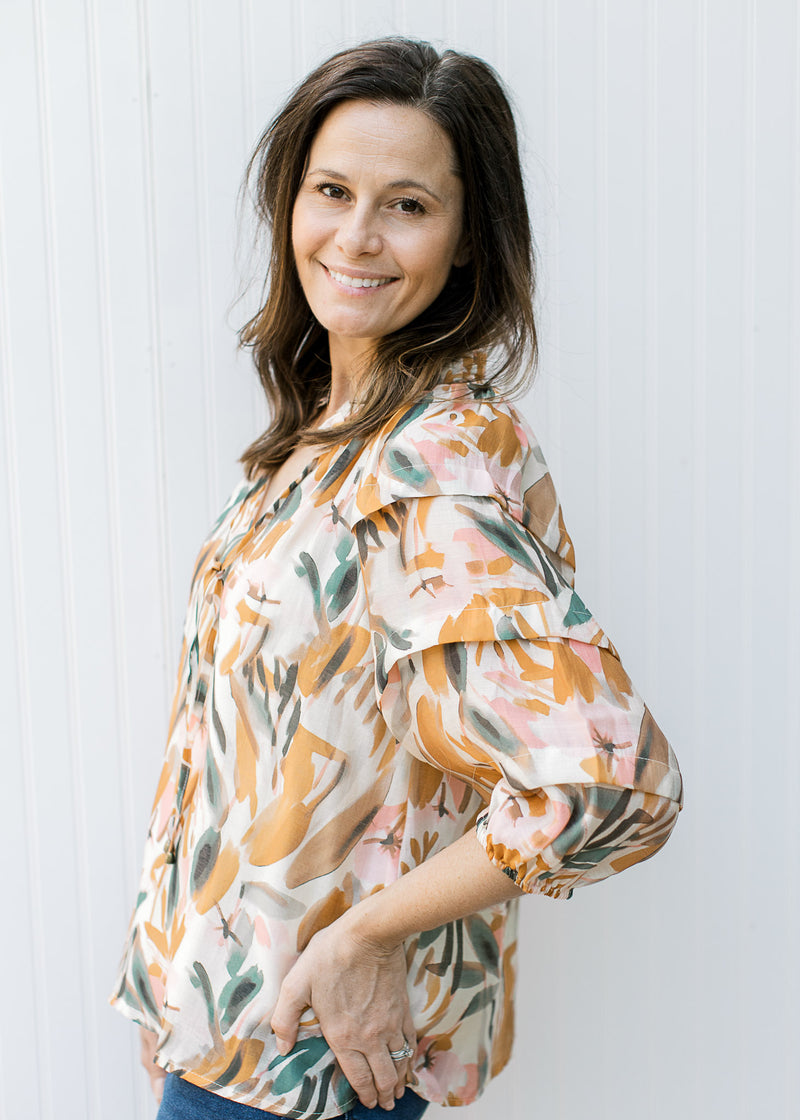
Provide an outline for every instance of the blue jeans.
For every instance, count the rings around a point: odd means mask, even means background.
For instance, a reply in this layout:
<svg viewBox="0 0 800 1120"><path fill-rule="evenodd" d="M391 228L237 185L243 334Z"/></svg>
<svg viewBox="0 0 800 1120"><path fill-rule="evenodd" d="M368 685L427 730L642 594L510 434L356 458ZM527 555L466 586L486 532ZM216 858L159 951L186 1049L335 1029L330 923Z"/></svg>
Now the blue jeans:
<svg viewBox="0 0 800 1120"><path fill-rule="evenodd" d="M167 1074L163 1096L156 1120L267 1120L278 1115L249 1106L236 1103L207 1090L198 1087L173 1074ZM402 1098L396 1102L393 1110L388 1111L379 1107L368 1109L358 1103L343 1116L341 1120L380 1120L385 1117L394 1120L417 1120L427 1107L428 1103L407 1089Z"/></svg>

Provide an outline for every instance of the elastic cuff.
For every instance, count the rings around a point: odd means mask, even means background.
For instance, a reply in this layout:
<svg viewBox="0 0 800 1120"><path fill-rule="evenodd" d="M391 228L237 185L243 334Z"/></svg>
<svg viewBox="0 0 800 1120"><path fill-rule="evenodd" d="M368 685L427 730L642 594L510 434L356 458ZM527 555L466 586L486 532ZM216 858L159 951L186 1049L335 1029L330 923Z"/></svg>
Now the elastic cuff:
<svg viewBox="0 0 800 1120"><path fill-rule="evenodd" d="M521 868L515 867L505 858L505 849L501 846L500 851L488 840L488 827L489 811L485 810L477 819L475 829L477 839L490 861L509 878L514 882L521 892L530 895L541 895L561 901L570 900L574 888L570 885L553 881L552 875L546 872L538 876L532 877L524 873L524 863Z"/></svg>

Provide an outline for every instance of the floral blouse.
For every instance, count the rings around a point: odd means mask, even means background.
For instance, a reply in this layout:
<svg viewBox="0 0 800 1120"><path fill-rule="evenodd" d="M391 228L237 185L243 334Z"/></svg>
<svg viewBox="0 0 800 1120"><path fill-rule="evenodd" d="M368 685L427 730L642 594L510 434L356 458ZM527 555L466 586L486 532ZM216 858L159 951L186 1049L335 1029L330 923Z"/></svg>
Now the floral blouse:
<svg viewBox="0 0 800 1120"><path fill-rule="evenodd" d="M355 1099L309 1009L292 1053L280 1056L268 1023L283 979L314 933L472 828L490 858L526 892L562 898L650 856L667 840L681 805L681 777L671 749L626 674L612 645L573 588L573 552L543 455L516 410L475 381L469 364L380 431L379 436L326 449L265 513L261 510L264 478L240 483L201 550L193 578L168 743L147 839L140 890L112 1003L159 1036L158 1063L229 1099L295 1118L329 1118L349 1110ZM411 1088L439 1104L469 1104L509 1059L512 1039L517 900L415 936L406 943L409 994L418 1037Z"/></svg>

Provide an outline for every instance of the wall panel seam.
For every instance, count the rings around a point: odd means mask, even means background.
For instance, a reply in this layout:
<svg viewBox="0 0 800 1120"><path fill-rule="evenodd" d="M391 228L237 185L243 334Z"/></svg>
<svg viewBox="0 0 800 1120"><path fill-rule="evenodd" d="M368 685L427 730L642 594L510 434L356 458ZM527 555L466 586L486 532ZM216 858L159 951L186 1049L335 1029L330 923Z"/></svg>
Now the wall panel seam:
<svg viewBox="0 0 800 1120"><path fill-rule="evenodd" d="M17 922L22 918L30 931L31 959L34 973L31 979L32 997L32 1018L36 1034L43 1038L49 1037L49 1018L42 975L37 963L44 957L44 929L38 820L33 769L33 745L29 645L24 606L26 598L19 461L15 416L16 412L13 382L6 230L3 166L0 162L0 353L3 375L0 380L3 396L6 480L9 514L9 549L11 565L10 595L16 672L15 683L20 715L20 744L25 833L21 840L22 851L18 856L26 864L28 916L14 914ZM35 1084L31 1086L32 1102L51 1111L52 1092L48 1064L44 1059L44 1047L33 1049L33 1060L38 1074Z"/></svg>
<svg viewBox="0 0 800 1120"><path fill-rule="evenodd" d="M658 21L656 0L648 0L645 12L645 37L646 98L644 144L644 272L645 276L644 321L645 346L643 447L645 472L644 538L645 542L645 688L649 692L656 687L658 637L660 630L659 559L658 536L660 508L659 469L660 446L658 421L659 389L659 276L658 103L659 82L657 45L658 39Z"/></svg>
<svg viewBox="0 0 800 1120"><path fill-rule="evenodd" d="M596 409L594 426L596 506L595 538L597 543L597 555L595 559L598 586L602 589L602 600L607 604L610 598L611 508L610 497L611 483L610 440L612 436L612 420L610 404L609 335L609 246L608 223L609 219L608 150L608 0L598 0L595 10L594 36L595 40L595 136L594 283L595 393Z"/></svg>
<svg viewBox="0 0 800 1120"><path fill-rule="evenodd" d="M150 341L152 369L156 470L157 521L162 644L162 711L167 712L170 667L172 663L172 598L170 586L171 555L166 472L167 455L165 421L159 269L159 247L157 225L157 204L152 97L152 82L150 70L150 33L148 0L137 0L137 22L139 65L139 92L141 111L145 239Z"/></svg>
<svg viewBox="0 0 800 1120"><path fill-rule="evenodd" d="M545 59L544 87L546 134L546 165L552 184L552 200L548 225L548 237L549 247L546 272L544 279L548 290L540 295L539 305L545 304L550 310L548 321L549 344L548 348L547 389L548 429L553 447L546 450L557 484L563 473L562 377L561 346L561 239L560 206L561 196L558 94L560 72L558 54L558 0L545 0L544 15Z"/></svg>
<svg viewBox="0 0 800 1120"><path fill-rule="evenodd" d="M738 657L740 677L738 767L739 791L742 805L748 805L753 787L752 747L754 742L753 667L754 611L753 581L755 570L754 544L756 527L755 512L755 337L756 185L757 17L755 0L746 0L744 15L744 119L743 123L742 194L743 204L741 244L741 377L740 518L742 529L738 616L741 620ZM743 885L738 898L745 904L753 874L753 854L750 829L739 831L739 881ZM749 1025L743 1018L737 1025L739 1060L735 1062L742 1101L747 1099L749 1071ZM747 948L753 944L747 922L736 922L736 940L739 946L738 960L753 959Z"/></svg>
<svg viewBox="0 0 800 1120"><path fill-rule="evenodd" d="M703 743L706 729L705 708L708 680L706 654L707 647L706 592L708 576L707 515L706 491L708 478L707 455L707 386L708 339L707 334L708 286L707 251L708 179L707 156L709 127L708 118L708 0L699 0L695 9L694 44L695 118L693 124L693 165L694 175L693 224L694 258L692 264L692 280L695 311L693 326L693 398L691 435L693 480L691 546L696 576L691 591L691 726L694 738L685 745L688 750ZM691 1099L699 1100L703 1092L701 1084L703 1040L700 1030L701 1018L694 1016L694 1061ZM705 900L704 876L698 873L693 876L693 901L695 913L702 913ZM695 968L704 969L703 928L699 922L695 926ZM692 769L699 784L702 780L701 762L696 758Z"/></svg>
<svg viewBox="0 0 800 1120"><path fill-rule="evenodd" d="M66 738L69 758L73 832L75 845L77 898L73 899L79 936L80 1035L78 1064L84 1069L84 1084L94 1075L92 1038L86 1039L93 986L89 963L90 944L87 854L83 786L82 736L77 661L74 573L71 533L72 524L66 427L60 292L58 281L59 252L55 195L50 97L43 0L33 0L39 138L42 163L42 185L47 313L50 367L53 397L54 445L56 464L57 523L60 561L61 606L63 621L67 719ZM51 1096L45 1107L52 1115L53 1101Z"/></svg>
<svg viewBox="0 0 800 1120"><path fill-rule="evenodd" d="M202 57L200 17L197 0L191 0L190 13L190 56L191 62L193 150L197 252L199 260L200 324L202 350L202 366L206 447L204 456L207 502L207 522L211 525L217 505L216 480L218 476L218 452L214 402L213 347L211 332L213 299L210 273L209 250L208 156L207 151L204 89L205 85Z"/></svg>
<svg viewBox="0 0 800 1120"><path fill-rule="evenodd" d="M800 600L800 313L800 178L800 7L795 5L793 120L793 184L790 221L790 293L789 307L795 309L790 324L788 376L791 438L789 453L789 508L788 601L796 610ZM800 700L796 685L800 678L800 628L795 624L788 627L787 680L794 693L788 707L787 744L800 743ZM784 916L787 928L796 926L800 903L800 861L796 844L789 844L788 849ZM784 1013L786 1023L796 1022L798 994L800 990L800 969L795 952L787 963L788 976L784 988ZM795 749L787 751L788 768L784 806L795 811L800 799L800 759ZM787 1046L784 1051L785 1100L797 1099L798 1079L795 1047Z"/></svg>
<svg viewBox="0 0 800 1120"><path fill-rule="evenodd" d="M135 813L132 794L133 780L130 733L130 685L126 664L127 632L124 599L119 463L116 451L118 423L109 255L108 204L103 170L105 165L105 140L102 122L102 86L100 74L99 28L97 0L86 0L86 28L90 109L95 257L98 280L98 314L100 342L106 501L108 521L108 548L112 603L111 622L117 731L116 742L120 766L119 772L123 779L117 792L121 811L123 855L126 881L134 882L137 876L139 854L136 843Z"/></svg>

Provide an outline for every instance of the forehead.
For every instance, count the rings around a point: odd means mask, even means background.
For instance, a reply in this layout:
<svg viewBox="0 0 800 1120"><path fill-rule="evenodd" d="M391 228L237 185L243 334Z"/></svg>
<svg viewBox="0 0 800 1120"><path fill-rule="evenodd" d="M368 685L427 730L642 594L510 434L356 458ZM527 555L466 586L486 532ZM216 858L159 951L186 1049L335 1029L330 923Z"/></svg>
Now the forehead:
<svg viewBox="0 0 800 1120"><path fill-rule="evenodd" d="M425 170L445 178L457 176L456 158L451 141L443 129L424 112L411 106L360 101L346 101L336 106L324 119L312 142L307 165L312 172L317 165L336 170L338 163L365 164L378 172L383 168L394 177L399 169Z"/></svg>

